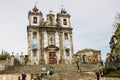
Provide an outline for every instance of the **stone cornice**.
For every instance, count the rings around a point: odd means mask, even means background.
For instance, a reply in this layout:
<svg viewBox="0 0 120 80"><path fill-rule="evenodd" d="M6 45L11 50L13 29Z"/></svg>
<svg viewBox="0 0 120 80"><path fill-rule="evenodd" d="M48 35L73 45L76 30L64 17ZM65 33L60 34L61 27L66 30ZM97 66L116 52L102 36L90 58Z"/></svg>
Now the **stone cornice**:
<svg viewBox="0 0 120 80"><path fill-rule="evenodd" d="M73 29L74 28L66 27L46 27L34 26L27 26L27 30L30 29L39 29L39 31L58 31L67 30L72 31Z"/></svg>

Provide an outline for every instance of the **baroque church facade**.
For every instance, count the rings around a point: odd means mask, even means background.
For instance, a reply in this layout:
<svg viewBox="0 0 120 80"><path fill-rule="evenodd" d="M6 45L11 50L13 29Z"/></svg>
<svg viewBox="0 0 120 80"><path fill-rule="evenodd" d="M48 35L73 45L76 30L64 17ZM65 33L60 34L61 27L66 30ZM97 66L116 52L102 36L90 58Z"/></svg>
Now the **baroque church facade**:
<svg viewBox="0 0 120 80"><path fill-rule="evenodd" d="M64 8L62 8L60 12L55 15L54 15L51 10L50 13L46 16L47 18L45 22L43 16L43 15L41 11L36 7L36 4L33 9L28 12L28 19L29 23L27 27L27 31L28 45L28 64L32 65L47 64L61 64L59 63L71 64L72 62L72 57L74 52L73 49L72 31L74 29L71 27L70 20L70 16Z"/></svg>

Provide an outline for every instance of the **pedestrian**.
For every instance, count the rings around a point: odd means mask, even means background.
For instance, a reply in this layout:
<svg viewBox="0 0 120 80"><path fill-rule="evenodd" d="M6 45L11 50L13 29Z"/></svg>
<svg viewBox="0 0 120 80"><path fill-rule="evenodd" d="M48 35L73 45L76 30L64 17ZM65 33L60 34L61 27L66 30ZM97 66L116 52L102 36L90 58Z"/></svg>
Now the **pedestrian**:
<svg viewBox="0 0 120 80"><path fill-rule="evenodd" d="M21 80L20 77L21 76L18 76L18 80Z"/></svg>
<svg viewBox="0 0 120 80"><path fill-rule="evenodd" d="M41 80L41 78L40 74L37 74L37 80Z"/></svg>
<svg viewBox="0 0 120 80"><path fill-rule="evenodd" d="M97 79L98 80L100 80L100 74L98 70L95 72Z"/></svg>
<svg viewBox="0 0 120 80"><path fill-rule="evenodd" d="M22 80L26 80L26 75L23 71L22 76Z"/></svg>
<svg viewBox="0 0 120 80"><path fill-rule="evenodd" d="M100 72L101 77L104 77L104 71L102 69Z"/></svg>

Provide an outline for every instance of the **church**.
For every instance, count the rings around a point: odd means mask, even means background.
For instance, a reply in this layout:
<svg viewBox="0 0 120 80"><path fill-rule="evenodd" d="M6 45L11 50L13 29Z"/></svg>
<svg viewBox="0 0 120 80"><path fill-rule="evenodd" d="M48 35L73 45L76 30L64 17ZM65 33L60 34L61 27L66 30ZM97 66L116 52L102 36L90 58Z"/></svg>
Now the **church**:
<svg viewBox="0 0 120 80"><path fill-rule="evenodd" d="M49 64L58 64L62 63L67 64L71 64L72 62L72 58L74 53L73 46L72 32L73 28L71 27L70 18L71 17L64 8L61 8L61 11L55 15L54 15L51 10L46 16L46 19L43 18L43 13L40 11L39 10L36 5L35 5L33 9L28 12L28 22L27 31L28 49L28 53L27 51L28 59L28 64L31 65Z"/></svg>

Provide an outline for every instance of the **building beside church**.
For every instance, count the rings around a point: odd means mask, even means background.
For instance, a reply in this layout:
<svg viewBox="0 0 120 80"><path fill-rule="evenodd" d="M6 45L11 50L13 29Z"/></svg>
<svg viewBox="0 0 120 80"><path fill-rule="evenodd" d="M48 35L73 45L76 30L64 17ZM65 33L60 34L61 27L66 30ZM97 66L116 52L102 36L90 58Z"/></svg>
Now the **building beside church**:
<svg viewBox="0 0 120 80"><path fill-rule="evenodd" d="M28 19L29 23L27 27L28 46L28 63L26 64L34 65L38 65L43 63L44 64L61 64L59 63L71 64L72 60L73 52L74 54L73 47L72 32L73 28L71 26L70 20L70 16L64 8L62 8L60 12L55 15L54 15L51 10L46 16L47 17L46 21L44 21L43 14L35 5L33 9L28 12Z"/></svg>
<svg viewBox="0 0 120 80"><path fill-rule="evenodd" d="M84 50L80 50L74 55L77 55L79 58L80 62L85 63L95 63L102 62L101 55L101 51L100 50L86 49L82 49Z"/></svg>

